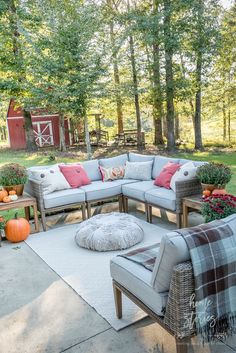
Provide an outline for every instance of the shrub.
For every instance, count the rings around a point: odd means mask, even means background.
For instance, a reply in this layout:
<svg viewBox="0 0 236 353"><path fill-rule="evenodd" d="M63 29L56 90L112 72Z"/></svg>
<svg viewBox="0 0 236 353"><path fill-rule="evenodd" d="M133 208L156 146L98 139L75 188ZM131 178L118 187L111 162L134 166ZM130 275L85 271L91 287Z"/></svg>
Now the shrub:
<svg viewBox="0 0 236 353"><path fill-rule="evenodd" d="M202 208L201 210L202 214L204 217L206 222L209 222L217 219L221 219L226 217L232 214L236 213L236 197L232 195L228 194L224 195L219 195L215 194L217 195L212 195L204 199L203 200Z"/></svg>
<svg viewBox="0 0 236 353"><path fill-rule="evenodd" d="M5 186L10 186L15 185L24 184L28 181L28 176L27 171L25 167L20 165L21 164L13 163L8 163L10 164L6 164L0 168L0 185Z"/></svg>
<svg viewBox="0 0 236 353"><path fill-rule="evenodd" d="M217 163L210 162L212 163L205 164L199 167L197 171L197 177L200 181L201 183L208 184L213 184L217 186L223 186L227 184L230 180L232 176L232 173L231 168L223 164Z"/></svg>

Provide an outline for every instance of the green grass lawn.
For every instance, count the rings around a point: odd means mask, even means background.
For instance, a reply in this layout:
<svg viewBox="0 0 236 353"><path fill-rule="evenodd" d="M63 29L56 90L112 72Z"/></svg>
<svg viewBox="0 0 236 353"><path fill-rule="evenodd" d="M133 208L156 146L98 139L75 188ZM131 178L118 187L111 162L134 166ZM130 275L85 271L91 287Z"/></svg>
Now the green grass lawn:
<svg viewBox="0 0 236 353"><path fill-rule="evenodd" d="M62 153L55 151L40 151L36 153L28 153L24 151L12 151L8 149L0 149L0 166L6 163L19 163L27 167L53 164L67 162L78 162L86 159L86 155L84 151L71 151L67 153ZM175 154L176 157L190 159L194 160L211 161L222 163L230 166L233 172L233 176L230 182L227 186L227 192L236 195L236 152L233 150L223 150L220 152L213 152L209 151L199 152L179 152ZM121 148L114 149L114 148L103 149L101 148L94 151L94 158L101 158L108 157L123 153L127 151L127 149ZM155 154L161 154L156 150L151 147L147 147L146 153ZM4 212L4 216L8 219L12 218L14 214L13 210L8 212ZM50 160L51 155L55 157L55 160ZM23 215L22 209L18 214Z"/></svg>

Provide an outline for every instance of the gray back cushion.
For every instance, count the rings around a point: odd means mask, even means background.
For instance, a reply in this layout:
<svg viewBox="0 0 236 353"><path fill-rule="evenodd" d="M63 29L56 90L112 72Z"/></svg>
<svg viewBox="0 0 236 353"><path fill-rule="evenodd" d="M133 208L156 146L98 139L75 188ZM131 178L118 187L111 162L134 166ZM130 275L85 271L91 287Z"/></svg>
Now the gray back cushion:
<svg viewBox="0 0 236 353"><path fill-rule="evenodd" d="M90 180L93 181L101 180L101 173L100 173L98 160L97 159L95 160L91 160L83 162L81 164L84 168Z"/></svg>
<svg viewBox="0 0 236 353"><path fill-rule="evenodd" d="M170 158L161 156L155 156L154 161L152 173L152 178L154 179L159 175L163 168L168 162L172 162L177 163L179 162L179 159L174 158Z"/></svg>
<svg viewBox="0 0 236 353"><path fill-rule="evenodd" d="M152 176L152 167L153 163L152 161L140 162L131 162L127 161L126 163L124 179L132 179L144 181L151 180Z"/></svg>
<svg viewBox="0 0 236 353"><path fill-rule="evenodd" d="M164 292L169 291L173 269L177 264L190 260L190 254L186 243L183 237L176 232L171 232L162 238L158 255L154 266L151 283L155 290L160 293Z"/></svg>
<svg viewBox="0 0 236 353"><path fill-rule="evenodd" d="M155 157L154 155L144 155L130 152L129 155L129 161L132 162L140 162L153 161Z"/></svg>
<svg viewBox="0 0 236 353"><path fill-rule="evenodd" d="M115 157L102 159L99 160L99 164L104 167L107 168L112 167L116 167L125 166L127 159L128 161L128 156L127 154L123 154Z"/></svg>

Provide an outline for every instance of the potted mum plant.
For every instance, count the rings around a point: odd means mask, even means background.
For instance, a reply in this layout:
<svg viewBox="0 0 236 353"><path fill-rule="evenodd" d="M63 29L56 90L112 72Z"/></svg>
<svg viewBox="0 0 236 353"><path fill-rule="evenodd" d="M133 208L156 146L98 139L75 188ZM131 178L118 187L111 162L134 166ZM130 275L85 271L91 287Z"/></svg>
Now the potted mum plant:
<svg viewBox="0 0 236 353"><path fill-rule="evenodd" d="M226 217L232 214L236 213L236 197L232 195L228 194L223 195L219 194L218 195L216 194L217 195L212 195L204 199L203 200L201 212L204 217L206 222L209 222L217 219L221 219Z"/></svg>
<svg viewBox="0 0 236 353"><path fill-rule="evenodd" d="M204 190L208 190L212 192L214 189L218 189L224 190L226 185L230 180L232 176L232 173L231 168L223 164L211 162L207 164L202 165L198 168L196 176L200 181L202 185L202 189ZM220 192L215 192L218 193Z"/></svg>
<svg viewBox="0 0 236 353"><path fill-rule="evenodd" d="M13 190L15 190L17 195L20 196L23 194L24 185L27 181L28 180L28 176L27 171L25 167L20 165L21 164L13 163L3 165L0 169L0 185L4 187L4 188L8 193Z"/></svg>

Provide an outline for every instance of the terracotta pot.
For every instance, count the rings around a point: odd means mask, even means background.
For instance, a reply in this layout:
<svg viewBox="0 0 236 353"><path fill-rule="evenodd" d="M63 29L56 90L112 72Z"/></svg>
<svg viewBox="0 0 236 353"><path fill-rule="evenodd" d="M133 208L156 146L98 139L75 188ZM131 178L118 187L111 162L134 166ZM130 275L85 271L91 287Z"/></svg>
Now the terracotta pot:
<svg viewBox="0 0 236 353"><path fill-rule="evenodd" d="M204 190L208 190L212 192L213 190L217 188L217 185L211 184L207 184L201 183L202 188L203 192Z"/></svg>
<svg viewBox="0 0 236 353"><path fill-rule="evenodd" d="M22 196L24 188L24 184L20 184L18 185L8 186L4 186L4 188L9 194L9 191L13 190L16 191L17 196Z"/></svg>

